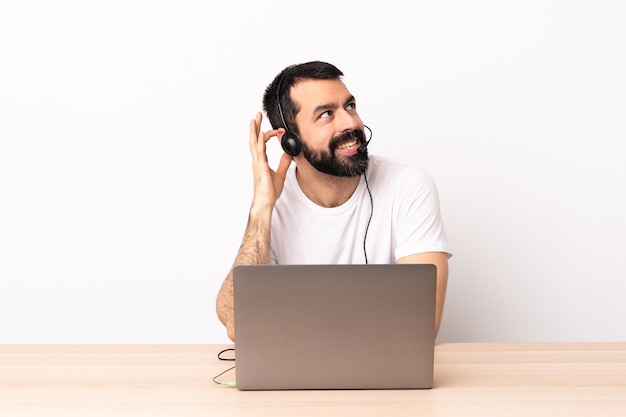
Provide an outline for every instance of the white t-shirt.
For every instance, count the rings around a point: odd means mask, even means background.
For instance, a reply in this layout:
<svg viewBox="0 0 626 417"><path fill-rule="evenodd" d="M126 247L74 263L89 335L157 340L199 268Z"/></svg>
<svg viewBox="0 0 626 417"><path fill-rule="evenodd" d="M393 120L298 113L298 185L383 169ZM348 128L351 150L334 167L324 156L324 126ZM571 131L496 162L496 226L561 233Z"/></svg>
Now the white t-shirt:
<svg viewBox="0 0 626 417"><path fill-rule="evenodd" d="M301 190L296 179L294 164L289 168L283 191L275 206L272 217L270 262L280 264L363 264L367 262L371 264L394 263L404 256L425 252L444 252L452 256L441 217L437 188L431 177L423 170L410 164L371 155L366 178L362 176L357 189L347 202L338 207L330 208L320 207L308 199Z"/></svg>

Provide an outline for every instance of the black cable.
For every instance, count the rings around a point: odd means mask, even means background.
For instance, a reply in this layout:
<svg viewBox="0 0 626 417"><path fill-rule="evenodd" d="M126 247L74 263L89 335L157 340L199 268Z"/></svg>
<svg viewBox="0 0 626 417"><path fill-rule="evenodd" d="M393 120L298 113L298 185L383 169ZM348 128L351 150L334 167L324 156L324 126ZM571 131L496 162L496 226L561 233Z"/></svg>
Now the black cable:
<svg viewBox="0 0 626 417"><path fill-rule="evenodd" d="M372 220L373 210L373 200L366 174L364 173L364 177L366 185L367 190L369 195L371 208L370 215L367 223L363 244L363 248L365 259L365 263L368 264L368 260L366 248L366 244L367 236L371 220Z"/></svg>
<svg viewBox="0 0 626 417"><path fill-rule="evenodd" d="M235 358L223 358L221 355L225 353L230 351L235 352L235 349L233 348L228 348L221 351L217 354L217 358L220 360L225 361L235 361Z"/></svg>
<svg viewBox="0 0 626 417"><path fill-rule="evenodd" d="M235 386L235 382L220 382L216 379L223 375L232 370L237 366L234 366L229 368L217 375L213 377L213 382L221 386L231 387ZM222 357L223 354L230 351L235 352L235 348L229 348L221 351L217 354L217 358L220 360L225 361L235 361L235 358L226 358Z"/></svg>

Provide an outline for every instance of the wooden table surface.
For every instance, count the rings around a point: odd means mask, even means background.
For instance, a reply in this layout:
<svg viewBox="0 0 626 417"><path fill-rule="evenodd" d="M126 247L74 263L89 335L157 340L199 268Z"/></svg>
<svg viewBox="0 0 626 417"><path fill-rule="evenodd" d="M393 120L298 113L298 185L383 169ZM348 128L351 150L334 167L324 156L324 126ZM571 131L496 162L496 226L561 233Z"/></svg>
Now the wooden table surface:
<svg viewBox="0 0 626 417"><path fill-rule="evenodd" d="M217 353L229 345L0 345L0 417L38 416L170 416L174 417L197 416L489 416L564 416L571 417L626 416L626 343L453 343L436 345L434 386L432 390L244 391L215 384L212 378L234 364L216 359ZM222 380L235 380L235 373L231 370Z"/></svg>

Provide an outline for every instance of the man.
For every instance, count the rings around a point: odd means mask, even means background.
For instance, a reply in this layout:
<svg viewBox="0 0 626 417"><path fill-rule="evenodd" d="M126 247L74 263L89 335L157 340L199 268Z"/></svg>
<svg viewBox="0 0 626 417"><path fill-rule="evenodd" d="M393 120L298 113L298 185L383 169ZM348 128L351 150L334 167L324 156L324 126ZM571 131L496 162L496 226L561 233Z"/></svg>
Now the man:
<svg viewBox="0 0 626 417"><path fill-rule="evenodd" d="M449 248L440 212L436 186L427 173L417 167L383 158L368 155L364 125L357 112L355 99L342 81L343 73L332 64L317 61L286 67L266 89L263 99L263 107L274 129L261 133L262 116L259 112L250 124L249 144L253 165L254 194L242 243L233 265L269 264L431 263L437 266L437 293L435 335L439 329L447 285ZM216 307L219 319L226 327L230 339L235 341L232 268L219 291ZM276 136L285 150L275 171L268 164L265 143Z"/></svg>

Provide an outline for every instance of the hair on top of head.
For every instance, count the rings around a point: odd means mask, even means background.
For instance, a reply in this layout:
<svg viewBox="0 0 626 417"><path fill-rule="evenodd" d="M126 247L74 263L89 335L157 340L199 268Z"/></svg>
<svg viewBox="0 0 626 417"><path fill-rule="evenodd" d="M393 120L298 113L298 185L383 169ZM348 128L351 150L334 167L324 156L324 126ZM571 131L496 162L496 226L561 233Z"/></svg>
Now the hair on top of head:
<svg viewBox="0 0 626 417"><path fill-rule="evenodd" d="M333 65L329 63L321 61L312 61L304 63L291 65L283 69L266 88L263 97L263 109L267 116L273 129L283 128L297 134L298 130L295 121L295 115L299 109L293 101L288 93L297 82L308 79L316 79L321 80L338 79L343 76L343 72ZM282 119L280 115L278 102L279 98L285 122L289 126L284 126Z"/></svg>

